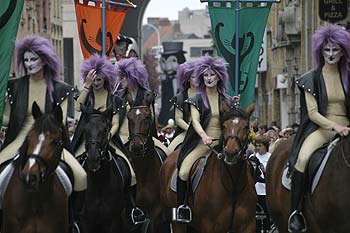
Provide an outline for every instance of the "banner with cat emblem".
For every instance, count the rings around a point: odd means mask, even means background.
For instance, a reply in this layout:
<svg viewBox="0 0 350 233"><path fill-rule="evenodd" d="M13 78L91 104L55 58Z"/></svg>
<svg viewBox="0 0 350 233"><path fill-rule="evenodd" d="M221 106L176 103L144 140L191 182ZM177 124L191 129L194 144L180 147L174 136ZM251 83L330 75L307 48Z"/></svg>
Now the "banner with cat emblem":
<svg viewBox="0 0 350 233"><path fill-rule="evenodd" d="M252 2L242 1L240 2L239 17L239 34L239 53L236 52L235 15L235 1L229 2L218 2L208 1L212 30L216 47L219 55L225 59L228 64L229 84L229 94L238 93L241 95L240 100L240 105L244 108L248 107L254 100L256 76L257 72L259 55L268 16L271 8L272 2ZM235 61L236 54L239 54L238 91L235 88Z"/></svg>
<svg viewBox="0 0 350 233"><path fill-rule="evenodd" d="M0 39L1 43L0 50L0 71L1 69L0 79L0 126L2 123L2 119L4 107L4 101L10 69L11 67L13 51L15 43L19 22L22 11L24 0L2 0L0 10Z"/></svg>
<svg viewBox="0 0 350 233"><path fill-rule="evenodd" d="M102 54L102 8L101 0L75 0L75 7L81 48L83 55L85 59L89 58L94 53ZM123 24L127 11L133 6L129 4L116 2L112 0L105 0L106 12L106 56L109 58L112 53L114 47L120 30Z"/></svg>

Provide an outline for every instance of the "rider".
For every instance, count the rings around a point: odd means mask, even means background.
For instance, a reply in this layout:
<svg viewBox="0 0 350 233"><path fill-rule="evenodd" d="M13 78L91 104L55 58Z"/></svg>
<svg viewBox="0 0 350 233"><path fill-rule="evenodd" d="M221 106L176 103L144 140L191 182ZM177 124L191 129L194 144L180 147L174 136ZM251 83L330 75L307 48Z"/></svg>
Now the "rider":
<svg viewBox="0 0 350 233"><path fill-rule="evenodd" d="M175 133L174 137L170 144L168 148L170 153L172 152L182 143L188 128L189 128L190 116L190 106L184 103L187 98L192 96L196 94L196 85L194 82L194 78L193 74L195 66L193 61L188 61L179 65L177 71L177 84L180 92L171 99L173 101L175 109L175 119L177 127Z"/></svg>
<svg viewBox="0 0 350 233"><path fill-rule="evenodd" d="M208 56L203 56L195 64L195 69L194 73L195 81L198 85L198 93L194 96L189 98L185 102L190 105L190 112L192 121L187 131L180 153L178 160L177 197L178 206L176 212L176 218L178 222L189 223L192 218L191 210L187 204L187 181L189 177L190 170L195 161L201 157L208 155L212 147L219 145L219 140L214 140L221 138L221 123L220 125L221 102L225 101L228 105L234 107L234 100L226 94L227 86L227 73L226 64L224 60L220 58L216 58Z"/></svg>
<svg viewBox="0 0 350 233"><path fill-rule="evenodd" d="M130 108L134 106L150 106L153 117L153 124L151 127L151 133L155 146L160 147L166 154L167 149L157 138L157 132L155 126L154 100L155 94L149 90L148 76L146 68L142 62L134 57L121 60L115 64L117 72L116 71L117 82L121 84L121 89L116 93L117 97L116 99L117 117L117 124L113 124L111 131L112 140L118 154L120 154L124 157L129 153L126 145L129 140L128 120L126 115ZM132 166L130 166L132 177L130 187L131 198L135 201L136 193L136 177ZM133 219L140 219L137 221L142 221L141 216L145 217L142 212L134 207L132 212L133 216ZM138 214L141 217L137 217Z"/></svg>
<svg viewBox="0 0 350 233"><path fill-rule="evenodd" d="M115 82L115 67L108 61L106 57L102 57L97 54L95 54L88 59L84 61L81 66L81 77L84 83L83 88L79 96L75 107L77 112L81 112L81 106L93 107L94 109L98 109L101 111L105 111L109 107L114 107L113 105L114 99L113 90ZM72 142L72 147L75 152L76 156L81 155L85 150L85 145L83 137L84 128L86 124L85 119L82 114L79 120Z"/></svg>
<svg viewBox="0 0 350 233"><path fill-rule="evenodd" d="M302 206L305 182L304 172L308 161L313 152L329 141L337 134L344 136L348 135L350 131L349 125L349 104L348 100L349 88L349 82L348 63L350 56L350 34L340 26L332 25L319 28L313 35L313 52L317 68L306 73L296 81L301 93L300 104L301 102L301 124L295 138L293 147L289 161L290 168L294 169L292 172L291 197L291 214L288 221L288 232L305 232L307 229L306 221L302 212Z"/></svg>
<svg viewBox="0 0 350 233"><path fill-rule="evenodd" d="M16 156L18 149L25 139L26 136L34 122L34 119L31 113L31 106L35 100L42 111L47 112L51 110L53 105L62 105L64 123L66 123L68 97L76 90L72 87L60 80L60 62L51 43L46 39L42 37L34 35L35 36L27 36L21 40L17 41L16 45L17 67L20 72L25 74L25 76L17 78L10 79L8 83L7 95L3 120L3 125L8 127L4 144L0 153L0 164L10 160ZM71 153L67 150L70 146L70 142L66 141L66 148L62 153L62 160L68 164L72 170L74 178L74 182L72 198L74 209L74 218L78 217L83 205L84 192L87 188L86 173Z"/></svg>

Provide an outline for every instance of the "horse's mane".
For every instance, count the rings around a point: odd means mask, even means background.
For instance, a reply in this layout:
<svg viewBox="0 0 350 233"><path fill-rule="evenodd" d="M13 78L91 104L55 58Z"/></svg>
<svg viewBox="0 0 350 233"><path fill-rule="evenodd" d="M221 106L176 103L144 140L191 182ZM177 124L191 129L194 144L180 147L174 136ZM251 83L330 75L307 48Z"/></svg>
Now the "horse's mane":
<svg viewBox="0 0 350 233"><path fill-rule="evenodd" d="M223 113L221 117L221 123L222 123L231 118L237 117L245 119L248 119L248 114L245 112L246 111L240 108L232 108L230 111L226 112Z"/></svg>

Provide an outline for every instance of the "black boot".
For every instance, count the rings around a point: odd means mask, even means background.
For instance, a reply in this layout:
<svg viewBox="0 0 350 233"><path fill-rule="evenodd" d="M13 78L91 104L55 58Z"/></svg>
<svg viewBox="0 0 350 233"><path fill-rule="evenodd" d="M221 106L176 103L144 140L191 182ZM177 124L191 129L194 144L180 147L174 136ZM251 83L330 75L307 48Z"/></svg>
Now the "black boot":
<svg viewBox="0 0 350 233"><path fill-rule="evenodd" d="M305 218L302 212L302 207L304 192L305 181L304 178L304 173L295 170L293 174L292 173L291 194L291 214L288 220L288 231L292 233L306 232L307 229L306 222Z"/></svg>
<svg viewBox="0 0 350 233"><path fill-rule="evenodd" d="M146 220L146 217L144 213L141 209L137 207L135 202L136 198L136 185L134 185L129 187L129 201L127 209L127 213L130 213L131 222L135 225L142 223Z"/></svg>
<svg viewBox="0 0 350 233"><path fill-rule="evenodd" d="M85 192L87 191L83 190L85 191L73 191L73 193L71 195L72 206L73 214L72 229L72 233L80 233L80 225L81 217L85 202Z"/></svg>
<svg viewBox="0 0 350 233"><path fill-rule="evenodd" d="M192 219L192 213L190 208L187 204L187 182L182 180L178 177L177 180L177 200L178 206L176 210L176 221L182 223L190 223Z"/></svg>

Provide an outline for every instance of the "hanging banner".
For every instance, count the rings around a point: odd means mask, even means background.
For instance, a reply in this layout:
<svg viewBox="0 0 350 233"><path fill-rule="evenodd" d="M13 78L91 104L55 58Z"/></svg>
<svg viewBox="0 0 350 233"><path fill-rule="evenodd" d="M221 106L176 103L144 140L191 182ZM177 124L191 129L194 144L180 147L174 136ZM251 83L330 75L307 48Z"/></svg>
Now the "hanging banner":
<svg viewBox="0 0 350 233"><path fill-rule="evenodd" d="M239 19L239 71L238 84L239 90L234 90L235 84L235 63L236 49L235 42L236 38L235 29L235 1L229 2L216 2L208 1L212 29L215 43L219 56L223 57L228 62L228 69L230 85L229 86L229 94L239 93L241 96L240 101L240 105L244 108L248 107L254 100L255 86L256 77L261 46L264 33L268 16L271 8L272 2L267 3L255 2L240 2Z"/></svg>
<svg viewBox="0 0 350 233"><path fill-rule="evenodd" d="M87 1L89 0L75 0L75 7L81 48L83 55L85 59L89 58L94 53L102 54L102 5L101 0ZM111 0L105 0L106 12L106 56L109 58L114 47L119 33L124 21L126 13L132 5L124 3L115 2Z"/></svg>
<svg viewBox="0 0 350 233"><path fill-rule="evenodd" d="M11 65L13 53L14 45L18 28L20 18L23 6L24 0L2 0L1 3L2 7L0 7L0 61L0 71L1 69L0 78L0 126L2 123L2 119L4 107L4 101Z"/></svg>

